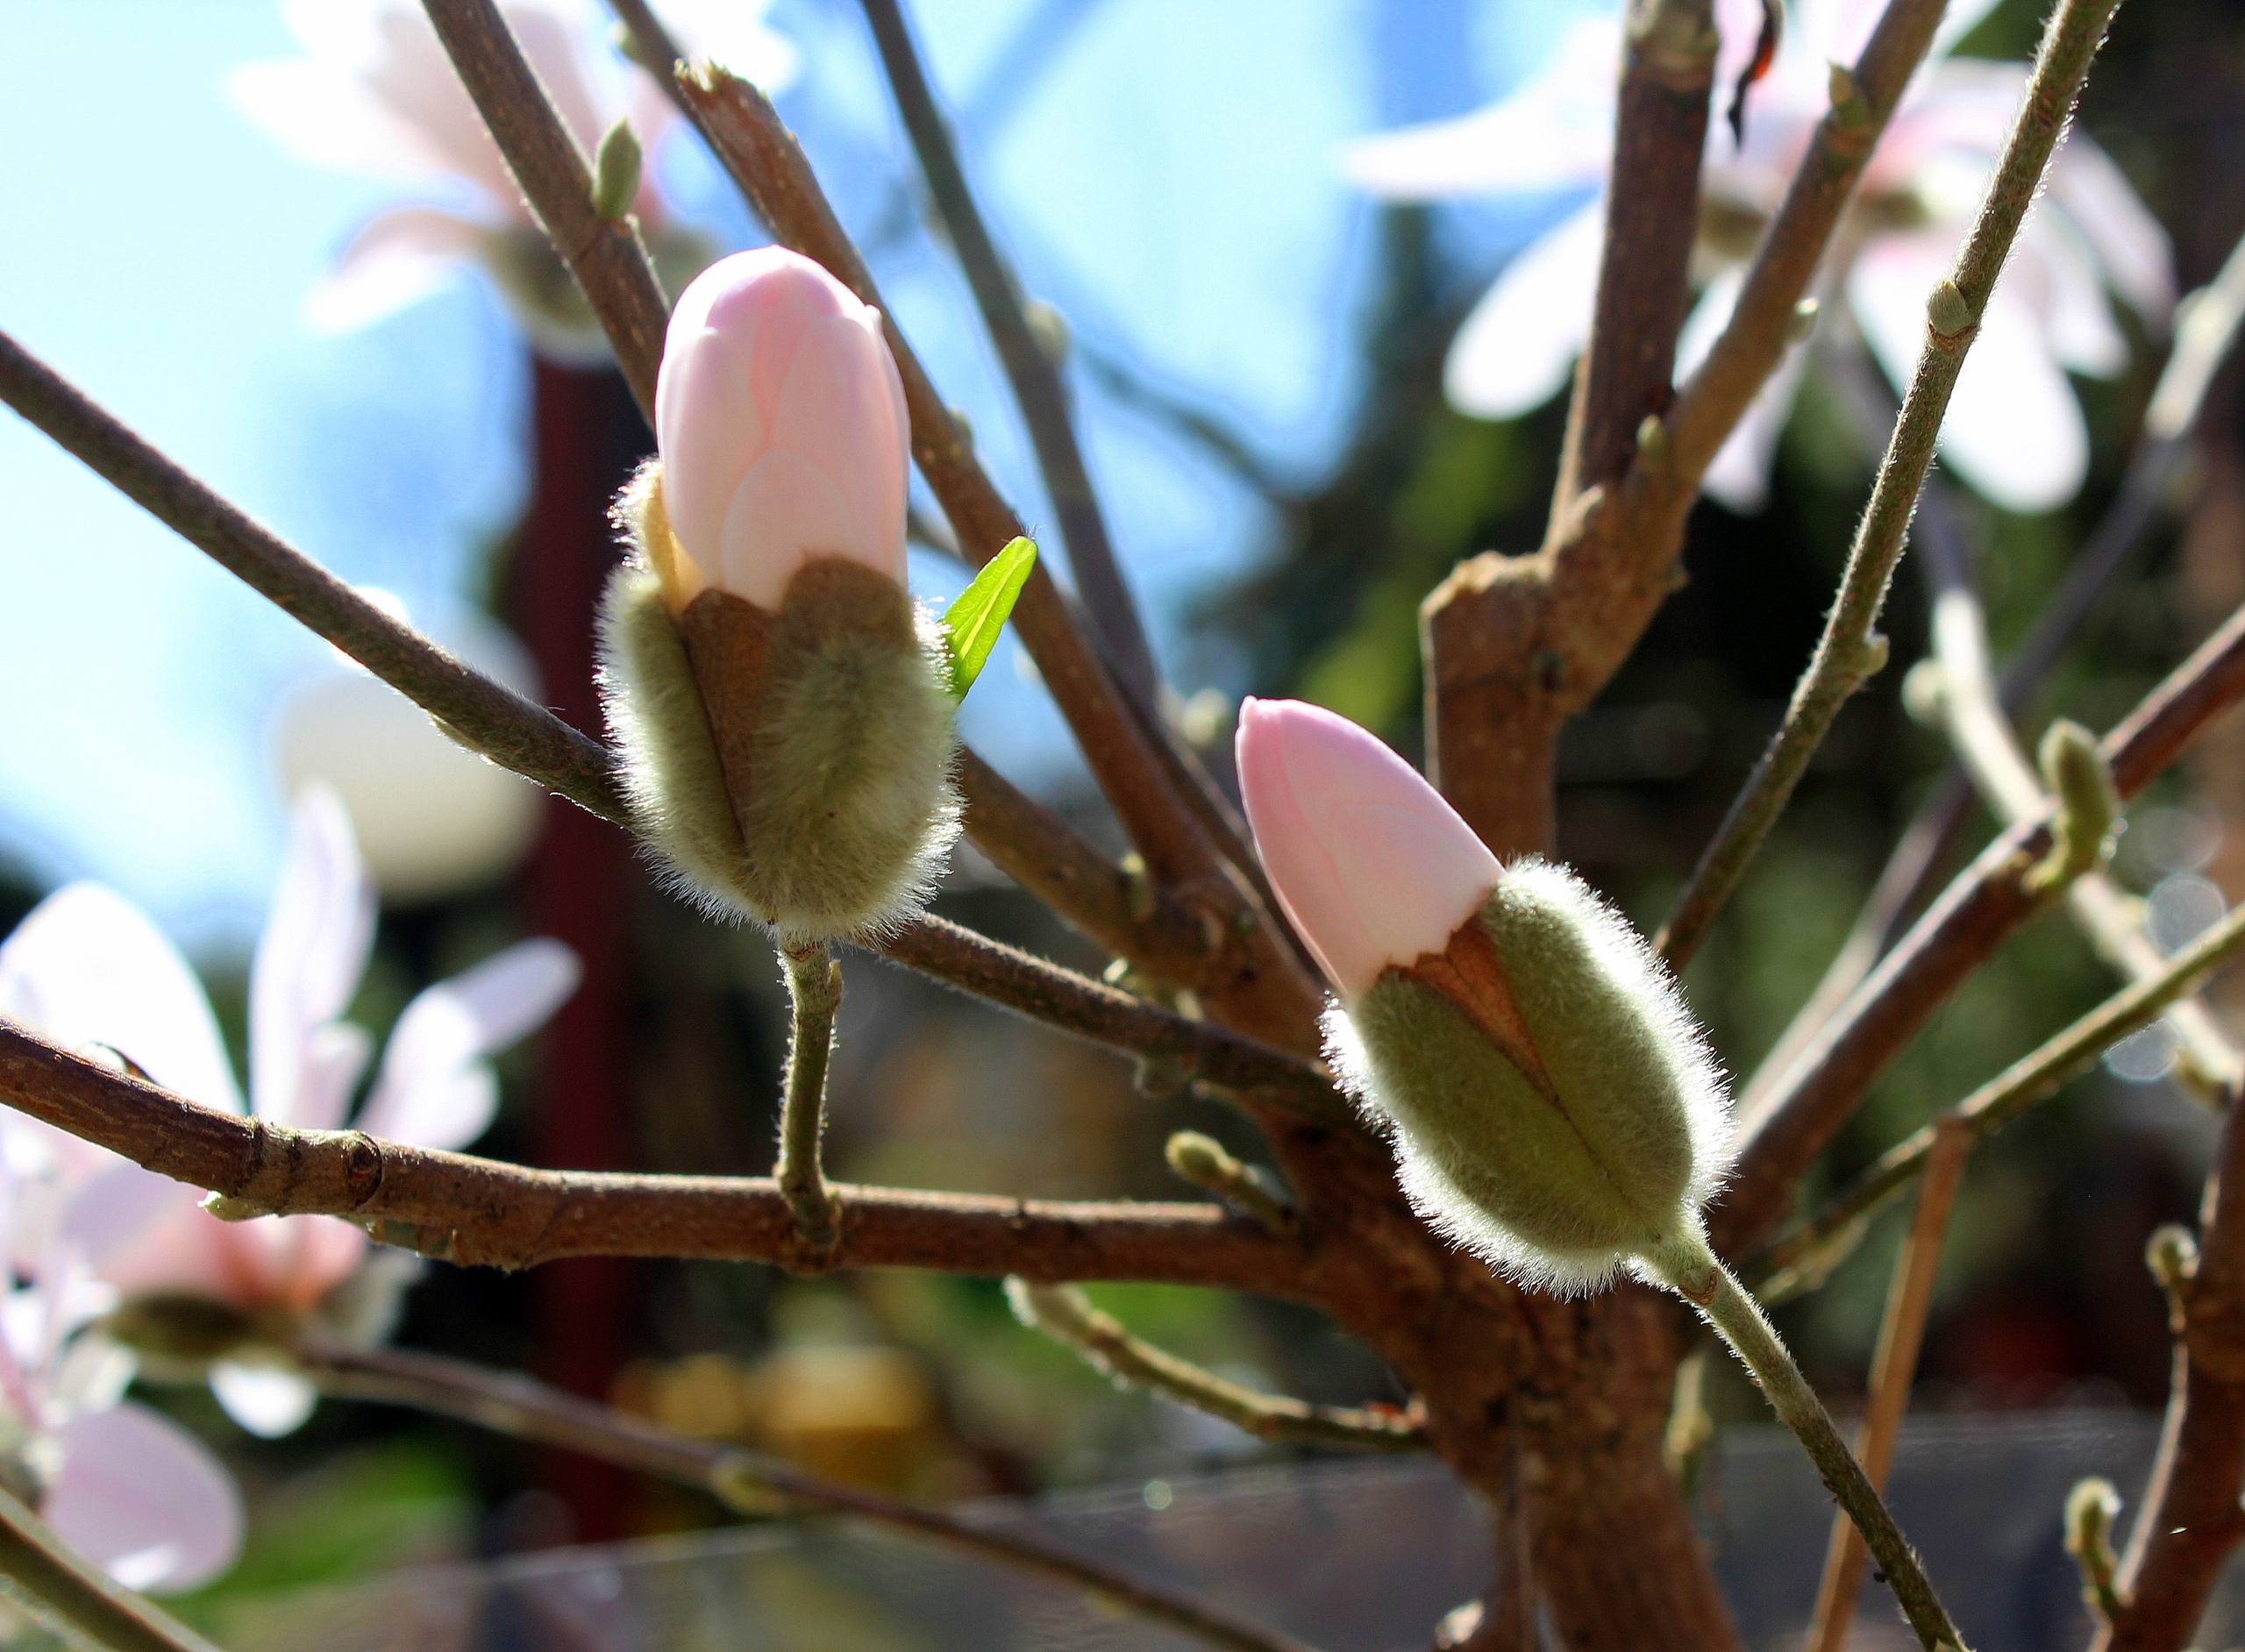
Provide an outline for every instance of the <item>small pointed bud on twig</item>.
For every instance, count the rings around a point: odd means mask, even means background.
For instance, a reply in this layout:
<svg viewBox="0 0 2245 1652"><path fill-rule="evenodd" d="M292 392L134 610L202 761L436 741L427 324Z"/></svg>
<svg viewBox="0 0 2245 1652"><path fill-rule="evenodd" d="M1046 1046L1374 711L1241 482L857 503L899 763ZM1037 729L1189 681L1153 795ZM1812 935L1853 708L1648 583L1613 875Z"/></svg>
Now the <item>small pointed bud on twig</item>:
<svg viewBox="0 0 2245 1652"><path fill-rule="evenodd" d="M1787 338L1789 344L1798 345L1807 340L1814 331L1821 317L1821 303L1815 297L1803 297L1795 304L1788 323Z"/></svg>
<svg viewBox="0 0 2245 1652"><path fill-rule="evenodd" d="M2196 1271L2199 1260L2199 1247L2194 1235L2182 1224L2168 1223L2154 1230L2146 1245L2146 1265L2163 1291L2172 1299L2178 1299Z"/></svg>
<svg viewBox="0 0 2245 1652"><path fill-rule="evenodd" d="M1072 349L1072 331L1065 316L1056 307L1043 300L1030 299L1023 305L1023 318L1034 340L1050 362L1057 367L1065 365Z"/></svg>
<svg viewBox="0 0 2245 1652"><path fill-rule="evenodd" d="M1836 129L1850 135L1870 132L1873 123L1871 110L1859 81L1849 68L1835 61L1828 67L1828 87L1832 119Z"/></svg>
<svg viewBox="0 0 2245 1652"><path fill-rule="evenodd" d="M1671 449L1666 427L1658 416L1648 415L1640 423L1636 431L1636 447L1641 460L1647 466L1657 469L1665 466L1671 456Z"/></svg>
<svg viewBox="0 0 2245 1652"><path fill-rule="evenodd" d="M1292 1230L1296 1216L1291 1202L1262 1171L1241 1162L1213 1138L1196 1131L1180 1131L1171 1136L1165 1147L1165 1158L1173 1172L1182 1179L1213 1194L1256 1219L1273 1233L1283 1234Z"/></svg>
<svg viewBox="0 0 2245 1652"><path fill-rule="evenodd" d="M592 203L595 215L606 222L619 222L629 216L638 190L643 160L642 148L628 118L617 118L601 138L595 157Z"/></svg>
<svg viewBox="0 0 2245 1652"><path fill-rule="evenodd" d="M1938 340L1952 345L1974 331L1976 317L1970 303L1955 281L1945 278L1935 284L1928 296L1927 314L1929 326Z"/></svg>
<svg viewBox="0 0 2245 1652"><path fill-rule="evenodd" d="M1854 673L1857 684L1867 681L1885 670L1891 658L1892 645L1890 637L1883 632L1872 631L1864 637L1856 652Z"/></svg>
<svg viewBox="0 0 2245 1652"><path fill-rule="evenodd" d="M1928 657L1914 664L1904 676L1900 690L1900 701L1906 716L1924 728L1939 729L1947 719L1949 684L1945 668L1938 659Z"/></svg>
<svg viewBox="0 0 2245 1652"><path fill-rule="evenodd" d="M2078 723L2063 718L2050 725L2039 745L2038 757L2043 781L2053 800L2052 844L2046 857L2028 872L2023 887L2031 895L2050 893L2099 865L2110 854L2120 805L2110 765L2095 737Z"/></svg>
<svg viewBox="0 0 2245 1652"><path fill-rule="evenodd" d="M2116 1622L2122 1608L2115 1587L2117 1563L2111 1543L2111 1532L2123 1504L2116 1488L2106 1478L2092 1477L2078 1481L2067 1497L2064 1512L2064 1547L2082 1573L2085 1599L2107 1624Z"/></svg>

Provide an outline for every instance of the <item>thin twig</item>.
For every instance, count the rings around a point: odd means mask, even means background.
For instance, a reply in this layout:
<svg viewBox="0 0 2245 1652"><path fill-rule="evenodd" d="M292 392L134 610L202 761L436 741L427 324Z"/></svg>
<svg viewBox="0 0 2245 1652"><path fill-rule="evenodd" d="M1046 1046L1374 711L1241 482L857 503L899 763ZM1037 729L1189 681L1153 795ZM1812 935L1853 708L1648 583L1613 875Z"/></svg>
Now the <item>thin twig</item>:
<svg viewBox="0 0 2245 1652"><path fill-rule="evenodd" d="M2029 637L2004 666L1999 682L1999 700L2007 716L2020 716L2100 595L2140 551L2163 510L2218 370L2234 349L2245 316L2245 239L2238 242L2213 281L2184 301L2174 342L2113 502L2099 521L2049 600L2042 606ZM1956 854L1970 821L1972 796L1960 762L1952 761L1906 827L1842 947L1747 1086L1745 1106L1752 1108L1768 1080L1786 1072L1807 1043L1864 980Z"/></svg>
<svg viewBox="0 0 2245 1652"><path fill-rule="evenodd" d="M2050 17L2022 105L1973 225L1947 280L1936 285L1928 302L1927 335L1891 441L1851 546L1841 588L1811 662L1797 687L1783 723L1699 863L1656 943L1665 960L1679 970L1689 961L1774 824L1842 705L1883 665L1886 652L1874 628L1922 485L1949 396L1999 274L2057 144L2118 0L2063 0Z"/></svg>
<svg viewBox="0 0 2245 1652"><path fill-rule="evenodd" d="M2049 834L2039 825L2017 827L1998 837L1942 894L1782 1072L1757 1088L1759 1097L1743 1111L1740 1149L1734 1177L1709 1218L1719 1251L1735 1257L1782 1218L1801 1175L1878 1076L1961 982L2044 904L2021 889L2020 873L2049 850ZM2120 798L2131 799L2177 758L2218 715L2245 697L2245 609L2239 610L2170 673L2101 744Z"/></svg>
<svg viewBox="0 0 2245 1652"><path fill-rule="evenodd" d="M1147 637L1104 519L1074 425L1070 399L1053 356L1029 324L1019 288L981 213L896 0L863 0L863 7L902 122L927 180L930 199L963 270L1022 414L1046 489L1055 509L1086 616L1110 665L1126 689L1147 704L1158 703L1159 676Z"/></svg>
<svg viewBox="0 0 2245 1652"><path fill-rule="evenodd" d="M1383 1452L1425 1449L1424 1428L1406 1412L1323 1406L1250 1389L1138 1338L1111 1316L1095 1308L1082 1292L1069 1285L1034 1285L1019 1279L1008 1281L1008 1294L1023 1321L1074 1349L1095 1368L1122 1386L1143 1388L1230 1424L1258 1439Z"/></svg>
<svg viewBox="0 0 2245 1652"><path fill-rule="evenodd" d="M1554 523L1569 516L1584 491L1616 481L1630 464L1641 421L1664 412L1669 400L1675 345L1686 316L1691 254L1698 235L1700 174L1718 43L1712 0L1632 0L1627 10L1612 160L1607 182L1601 257L1590 331L1576 381L1552 506Z"/></svg>
<svg viewBox="0 0 2245 1652"><path fill-rule="evenodd" d="M766 1456L726 1444L681 1435L526 1378L491 1372L461 1361L418 1352L315 1348L301 1351L300 1368L329 1394L448 1417L516 1439L564 1449L702 1491L739 1513L769 1513L774 1503L895 1531L1064 1585L1229 1652L1308 1652L1292 1638L1244 1623L1212 1606L1033 1538L987 1528L965 1517L812 1477Z"/></svg>
<svg viewBox="0 0 2245 1652"><path fill-rule="evenodd" d="M1306 1050L1314 1048L1321 990L1241 869L1243 849L1223 842L1223 826L1207 792L1180 784L1176 755L1133 703L1093 648L1059 588L1040 565L1025 587L1012 619L1095 778L1158 884L1185 901L1207 908L1227 942L1206 993L1213 1007L1258 1036ZM715 66L703 64L681 73L678 83L698 130L776 239L818 262L883 315L886 332L904 386L916 461L957 533L963 553L978 566L1022 532L1022 523L984 471L971 444L884 304L859 253L839 224L809 166L769 102L755 87Z"/></svg>
<svg viewBox="0 0 2245 1652"><path fill-rule="evenodd" d="M0 399L218 564L431 714L461 743L628 830L634 825L605 747L545 709L465 666L211 491L0 331ZM1327 1085L1307 1063L1115 992L937 918L925 917L868 943L887 957L1083 1037L1116 1033L1124 1050L1192 1059L1211 1080L1232 1086L1270 1086L1315 1105ZM1023 855L1047 868L1032 887L1056 904L1077 889L1101 894L1099 927L1111 932L1114 889L1092 871L1106 863L1041 807L1010 813L1020 794L997 787L972 790L968 815L1010 842L1017 822ZM1147 966L1161 975L1187 971L1198 923L1172 908L1158 907L1144 932ZM963 778L987 777L987 768L970 763Z"/></svg>
<svg viewBox="0 0 2245 1652"><path fill-rule="evenodd" d="M11 1606L21 1606L77 1643L82 1642L113 1652L218 1652L214 1646L143 1598L123 1588L75 1553L11 1492L0 1488L0 1575L13 1585Z"/></svg>
<svg viewBox="0 0 2245 1652"><path fill-rule="evenodd" d="M2075 1022L1958 1103L1947 1115L1974 1141L1986 1137L2083 1071L2119 1040L2152 1023L2245 946L2245 908L2241 907L2169 960L2161 976L2131 986ZM1772 1271L1796 1264L1880 1207L1925 1168L1941 1126L1939 1122L1922 1128L1887 1152L1824 1209L1772 1243L1761 1259Z"/></svg>
<svg viewBox="0 0 2245 1652"><path fill-rule="evenodd" d="M1848 95L1827 110L1750 265L1732 314L1707 355L1680 389L1666 422L1678 485L1696 484L1790 345L1799 304L1807 296L1859 179L1907 84L1930 46L1947 0L1891 0L1851 70L1835 86Z"/></svg>
<svg viewBox="0 0 2245 1652"><path fill-rule="evenodd" d="M652 425L655 383L670 309L631 219L605 219L594 209L591 170L493 0L424 0L424 9L456 70L538 222L584 292L615 346L615 357L644 415Z"/></svg>
<svg viewBox="0 0 2245 1652"><path fill-rule="evenodd" d="M1874 1356L1868 1402L1855 1451L1872 1487L1883 1493L1902 1418L1906 1409L1930 1304L1934 1278L1971 1141L1968 1132L1952 1121L1937 1125L1935 1141L1890 1287ZM1861 1590L1866 1552L1854 1525L1843 1517L1835 1517L1807 1645L1812 1652L1843 1652Z"/></svg>
<svg viewBox="0 0 2245 1652"><path fill-rule="evenodd" d="M824 1251L833 1244L838 1204L825 1180L821 1153L826 1115L826 1083L843 991L841 969L823 943L801 948L781 948L791 1005L790 1040L783 1086L780 1149L773 1178L794 1215L798 1235L813 1252Z"/></svg>
<svg viewBox="0 0 2245 1652"><path fill-rule="evenodd" d="M224 1195L243 1214L327 1214L357 1221L385 1242L459 1264L515 1269L586 1254L803 1264L789 1201L770 1178L553 1171L428 1150L351 1131L304 1130L210 1109L68 1051L0 1019L0 1102L165 1176ZM914 1267L989 1277L1146 1278L1300 1295L1308 1290L1306 1246L1208 1204L1045 1201L835 1185L848 1215L845 1231L819 1265Z"/></svg>
<svg viewBox="0 0 2245 1652"><path fill-rule="evenodd" d="M1690 1302L1747 1366L1778 1417L1799 1440L1824 1482L1878 1562L1884 1579L1926 1652L1963 1652L1963 1643L1916 1555L1785 1344L1752 1297L1696 1234L1675 1235L1639 1259L1650 1275Z"/></svg>

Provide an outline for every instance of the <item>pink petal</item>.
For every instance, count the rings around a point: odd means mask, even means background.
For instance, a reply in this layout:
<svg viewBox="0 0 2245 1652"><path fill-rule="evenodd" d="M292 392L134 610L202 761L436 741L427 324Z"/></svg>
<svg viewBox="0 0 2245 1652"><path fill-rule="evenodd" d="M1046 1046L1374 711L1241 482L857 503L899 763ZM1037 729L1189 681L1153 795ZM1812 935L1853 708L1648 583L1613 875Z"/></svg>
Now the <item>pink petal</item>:
<svg viewBox="0 0 2245 1652"><path fill-rule="evenodd" d="M1283 908L1345 1001L1362 995L1387 967L1440 950L1487 896L1501 874L1498 862L1471 829L1419 774L1377 738L1343 718L1300 701L1250 700L1242 706L1237 744L1242 790L1258 849Z"/></svg>
<svg viewBox="0 0 2245 1652"><path fill-rule="evenodd" d="M240 1548L244 1517L239 1494L231 1476L206 1448L165 1417L128 1402L71 1421L59 1432L62 1464L39 1512L58 1535L130 1589L164 1592L193 1588L210 1580L232 1564Z"/></svg>
<svg viewBox="0 0 2245 1652"><path fill-rule="evenodd" d="M792 452L771 449L752 466L730 502L721 539L723 557L716 584L761 608L776 610L791 576L813 555L844 552L854 543L859 522L843 480Z"/></svg>
<svg viewBox="0 0 2245 1652"><path fill-rule="evenodd" d="M183 958L143 913L104 886L78 882L41 901L0 947L0 1013L56 1043L81 1051L105 1045L148 1073L156 1083L208 1107L240 1113L242 1102L209 1000Z"/></svg>
<svg viewBox="0 0 2245 1652"><path fill-rule="evenodd" d="M1602 238L1603 203L1595 201L1545 233L1517 255L1470 312L1450 348L1444 372L1445 390L1451 405L1472 416L1494 419L1514 417L1544 403L1564 387L1587 335Z"/></svg>
<svg viewBox="0 0 2245 1652"><path fill-rule="evenodd" d="M317 1034L344 1014L365 970L374 938L376 900L340 802L329 787L308 787L297 801L278 888L253 961L250 987L251 1096L258 1116L287 1125L308 1122L307 1111L329 1099L320 1086L331 1076L312 1047Z"/></svg>
<svg viewBox="0 0 2245 1652"><path fill-rule="evenodd" d="M2058 154L2049 176L2049 198L2086 243L2112 288L2150 325L2163 329L2177 298L2170 239L2112 159L2084 134L2076 130Z"/></svg>
<svg viewBox="0 0 2245 1652"><path fill-rule="evenodd" d="M841 495L853 521L846 543L823 547L862 562L902 585L906 577L904 523L909 456L901 381L878 324L870 331L857 317L819 318L805 329L785 374L772 423L776 443L827 471L841 470L849 483Z"/></svg>
<svg viewBox="0 0 2245 1652"><path fill-rule="evenodd" d="M314 289L307 303L307 317L312 326L324 331L346 331L365 326L406 308L456 277L481 252L488 231L473 219L434 207L402 207L385 211L367 222L346 246L337 264Z"/></svg>
<svg viewBox="0 0 2245 1652"><path fill-rule="evenodd" d="M488 1129L496 1101L496 1083L482 1058L509 1047L540 1026L575 988L582 971L574 952L559 942L540 938L518 943L454 979L423 992L407 1007L391 1036L374 1088L357 1123L376 1136L434 1148L463 1147Z"/></svg>

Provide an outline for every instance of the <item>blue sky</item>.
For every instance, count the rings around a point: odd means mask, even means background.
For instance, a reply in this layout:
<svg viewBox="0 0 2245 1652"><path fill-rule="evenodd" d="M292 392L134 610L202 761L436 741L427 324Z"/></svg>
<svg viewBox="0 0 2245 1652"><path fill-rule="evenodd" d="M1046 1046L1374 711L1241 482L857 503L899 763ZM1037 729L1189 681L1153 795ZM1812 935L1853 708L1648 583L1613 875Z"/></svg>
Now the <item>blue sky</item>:
<svg viewBox="0 0 2245 1652"><path fill-rule="evenodd" d="M469 280L359 335L316 335L299 320L303 297L353 227L395 196L390 187L298 163L236 114L222 90L231 66L292 50L271 0L9 0L11 49L0 61L0 323L200 475L349 579L391 587L428 620L462 600L477 547L503 530L520 501L524 354L498 305ZM1372 211L1334 178L1334 146L1379 125L1461 111L1514 81L1566 14L1552 6L1323 0L946 0L914 8L933 70L957 116L975 179L1030 290L1058 304L1080 333L1222 413L1282 471L1308 478L1329 459L1361 384L1351 347ZM92 875L115 883L197 947L237 945L253 926L278 853L282 807L269 756L270 707L289 684L322 667L324 649L11 417L0 417L0 481L8 502L0 639L0 856L42 883ZM1087 389L1088 446L1119 539L1172 664L1222 673L1225 661L1185 657L1173 621L1186 602L1259 554L1270 529L1252 501L1208 461ZM803 48L807 71L781 104L853 226L888 220L909 172L853 4L780 0L772 20ZM888 300L1033 524L1044 507L964 288L935 243L915 235L873 248ZM1004 766L1033 781L1069 761L1056 716L1018 672L996 669L969 705L969 737ZM752 232L702 158L682 144L659 158L687 209L737 244ZM1467 214L1456 228L1493 261L1527 225ZM931 595L956 576L926 569Z"/></svg>

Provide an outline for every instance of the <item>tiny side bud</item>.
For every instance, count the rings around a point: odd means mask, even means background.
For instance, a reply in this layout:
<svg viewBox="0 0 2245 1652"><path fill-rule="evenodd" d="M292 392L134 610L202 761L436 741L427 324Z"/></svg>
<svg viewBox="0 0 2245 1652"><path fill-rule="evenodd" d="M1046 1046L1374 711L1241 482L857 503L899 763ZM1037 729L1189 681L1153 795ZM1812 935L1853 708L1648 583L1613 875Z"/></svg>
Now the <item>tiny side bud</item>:
<svg viewBox="0 0 2245 1652"><path fill-rule="evenodd" d="M643 162L642 148L628 119L620 117L605 131L596 149L593 171L592 203L595 215L607 222L619 222L629 215L638 189Z"/></svg>
<svg viewBox="0 0 2245 1652"><path fill-rule="evenodd" d="M2146 1245L2146 1263L2156 1281L2170 1297L2181 1290L2194 1274L2199 1258L2197 1240L2187 1227L2170 1222L2154 1230Z"/></svg>
<svg viewBox="0 0 2245 1652"><path fill-rule="evenodd" d="M1928 301L1928 321L1934 333L1943 341L1954 341L1971 332L1976 324L1976 318L1970 304L1957 284L1952 280L1944 278L1933 288Z"/></svg>
<svg viewBox="0 0 2245 1652"><path fill-rule="evenodd" d="M2049 726L2039 745L2038 757L2042 780L2053 800L2052 844L2048 855L2028 872L2025 886L2029 894L2043 894L2060 887L2098 866L2109 855L2120 805L2110 765L2095 737L2079 723L2062 719Z"/></svg>

